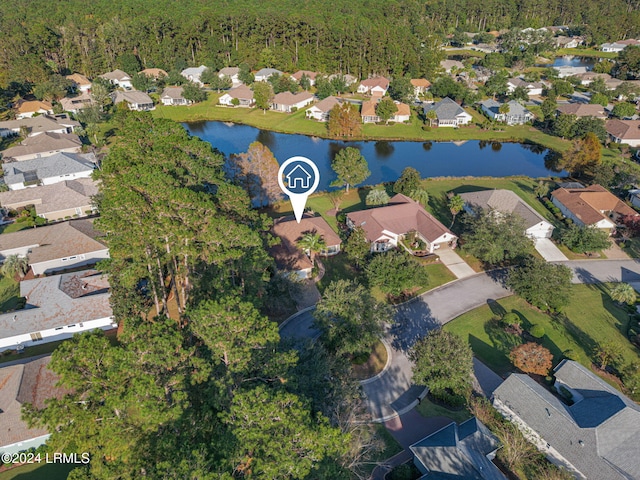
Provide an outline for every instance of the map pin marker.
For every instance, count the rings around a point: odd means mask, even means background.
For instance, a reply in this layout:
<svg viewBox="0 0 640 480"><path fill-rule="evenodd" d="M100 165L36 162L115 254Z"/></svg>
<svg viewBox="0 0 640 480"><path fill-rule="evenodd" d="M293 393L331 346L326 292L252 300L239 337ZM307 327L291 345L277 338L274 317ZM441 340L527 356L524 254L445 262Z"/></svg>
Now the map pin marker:
<svg viewBox="0 0 640 480"><path fill-rule="evenodd" d="M288 159L280 166L278 174L278 183L282 191L289 196L296 220L299 224L302 218L308 197L317 189L320 179L319 171L315 163L305 157L300 156L296 156Z"/></svg>

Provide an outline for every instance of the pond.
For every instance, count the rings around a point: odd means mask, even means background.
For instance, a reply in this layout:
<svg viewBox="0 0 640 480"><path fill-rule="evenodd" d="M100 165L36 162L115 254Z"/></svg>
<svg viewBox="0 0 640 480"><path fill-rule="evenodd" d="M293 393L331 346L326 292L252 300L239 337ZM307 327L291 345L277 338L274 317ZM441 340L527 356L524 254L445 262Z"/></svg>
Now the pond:
<svg viewBox="0 0 640 480"><path fill-rule="evenodd" d="M591 57L586 57L578 56L569 55L565 56L555 57L553 63L540 64L535 66L544 67L586 67L590 71L592 70L595 63L595 59Z"/></svg>
<svg viewBox="0 0 640 480"><path fill-rule="evenodd" d="M412 167L418 170L423 177L460 176L492 176L499 177L523 175L535 178L565 174L553 168L553 155L546 155L548 150L537 145L477 141L455 142L369 141L355 142L343 142L302 135L275 133L244 125L209 121L183 125L191 134L205 140L227 156L246 151L252 142L258 141L269 147L280 163L293 156L300 155L305 156L317 164L321 177L318 191L327 190L335 175L331 168L331 161L340 150L347 147L354 147L359 149L368 162L371 175L365 182L366 186L397 180L405 167Z"/></svg>

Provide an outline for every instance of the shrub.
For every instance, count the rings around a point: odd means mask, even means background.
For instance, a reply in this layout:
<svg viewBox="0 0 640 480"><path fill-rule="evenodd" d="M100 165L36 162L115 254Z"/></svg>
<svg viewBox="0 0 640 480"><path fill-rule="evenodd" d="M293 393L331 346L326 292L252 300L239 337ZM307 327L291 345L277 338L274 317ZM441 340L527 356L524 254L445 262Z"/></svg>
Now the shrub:
<svg viewBox="0 0 640 480"><path fill-rule="evenodd" d="M505 314L502 319L502 322L508 325L519 325L521 324L521 320L519 316L515 313L511 312Z"/></svg>
<svg viewBox="0 0 640 480"><path fill-rule="evenodd" d="M535 338L542 338L545 334L545 328L540 325L533 325L529 331L530 334Z"/></svg>
<svg viewBox="0 0 640 480"><path fill-rule="evenodd" d="M552 366L553 356L549 350L536 343L530 342L518 346L513 349L510 354L510 359L517 368L526 373L531 373L541 375L547 375Z"/></svg>

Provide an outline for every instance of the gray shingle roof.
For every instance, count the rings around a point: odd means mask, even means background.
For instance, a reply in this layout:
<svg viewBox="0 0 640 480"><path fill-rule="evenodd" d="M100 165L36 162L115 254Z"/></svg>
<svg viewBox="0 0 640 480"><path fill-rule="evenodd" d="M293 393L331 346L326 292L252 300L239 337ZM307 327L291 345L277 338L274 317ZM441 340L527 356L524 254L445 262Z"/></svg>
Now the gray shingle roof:
<svg viewBox="0 0 640 480"><path fill-rule="evenodd" d="M38 180L92 171L96 168L96 160L93 154L58 153L48 157L4 164L3 165L5 184L10 185L25 182L25 172L34 172Z"/></svg>
<svg viewBox="0 0 640 480"><path fill-rule="evenodd" d="M115 105L123 101L127 102L134 105L153 104L153 100L151 98L147 93L139 91L115 91L110 95Z"/></svg>
<svg viewBox="0 0 640 480"><path fill-rule="evenodd" d="M587 369L573 361L564 360L556 369L556 380L574 392L575 403L569 406L525 374L512 374L494 393L494 398L505 405L582 473L589 478L600 479L621 479L640 478L640 459L637 454L637 446L640 439L640 407L597 377Z"/></svg>
<svg viewBox="0 0 640 480"><path fill-rule="evenodd" d="M429 110L435 110L438 120L455 120L458 115L465 113L461 106L459 105L453 100L448 97L445 97L440 101L436 103L424 106L424 111L425 115Z"/></svg>
<svg viewBox="0 0 640 480"><path fill-rule="evenodd" d="M506 104L509 105L509 110L508 114L515 116L523 116L531 112L525 108L518 102L514 100L511 100ZM488 99L479 103L488 110L490 110L496 114L500 113L499 112L499 108L503 104L492 99Z"/></svg>
<svg viewBox="0 0 640 480"><path fill-rule="evenodd" d="M254 76L257 77L270 77L270 76L275 74L282 75L283 72L273 68L263 68L256 72Z"/></svg>

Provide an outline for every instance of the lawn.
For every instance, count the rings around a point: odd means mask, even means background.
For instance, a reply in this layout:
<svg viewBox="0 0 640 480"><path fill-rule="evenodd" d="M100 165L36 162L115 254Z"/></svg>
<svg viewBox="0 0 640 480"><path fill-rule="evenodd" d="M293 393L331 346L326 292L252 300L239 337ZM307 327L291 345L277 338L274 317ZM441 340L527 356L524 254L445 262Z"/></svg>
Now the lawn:
<svg viewBox="0 0 640 480"><path fill-rule="evenodd" d="M0 276L0 313L11 311L19 307L21 302L20 299L20 292L19 283L9 276Z"/></svg>
<svg viewBox="0 0 640 480"><path fill-rule="evenodd" d="M0 480L66 480L69 474L78 465L69 464L35 463L33 464L25 465L0 473Z"/></svg>
<svg viewBox="0 0 640 480"><path fill-rule="evenodd" d="M624 364L640 361L640 355L636 348L627 340L626 334L629 318L626 312L614 304L608 294L611 284L572 286L570 305L566 307L563 315L552 317L532 307L522 299L516 296L508 297L492 304L480 307L460 316L447 324L445 329L469 340L475 355L498 373L504 374L514 370L507 355L511 349L521 343L521 339L506 333L503 329L495 325L491 320L505 312L516 312L523 321L522 324L525 329L533 325L541 325L545 331L545 335L540 342L554 354L554 365L566 356L575 360L588 367L592 364L597 346L610 342L619 345L622 351Z"/></svg>
<svg viewBox="0 0 640 480"><path fill-rule="evenodd" d="M424 397L416 408L421 415L427 418L438 416L443 416L449 418L457 423L461 423L468 419L472 416L468 410L464 408L454 410L432 402L428 397Z"/></svg>
<svg viewBox="0 0 640 480"><path fill-rule="evenodd" d="M615 58L618 56L617 52L604 52L591 48L575 48L571 49L567 48L561 48L556 50L555 55L560 56L568 55L590 57L597 57L611 59Z"/></svg>
<svg viewBox="0 0 640 480"><path fill-rule="evenodd" d="M1 226L0 227L0 234L3 233L10 233L15 232L29 228L33 228L33 225L26 224L28 223L26 222L15 222Z"/></svg>

